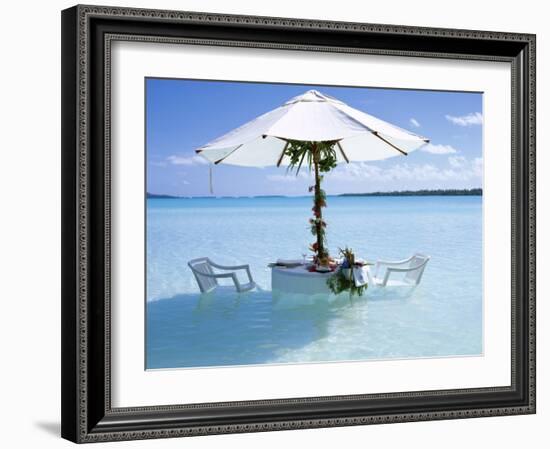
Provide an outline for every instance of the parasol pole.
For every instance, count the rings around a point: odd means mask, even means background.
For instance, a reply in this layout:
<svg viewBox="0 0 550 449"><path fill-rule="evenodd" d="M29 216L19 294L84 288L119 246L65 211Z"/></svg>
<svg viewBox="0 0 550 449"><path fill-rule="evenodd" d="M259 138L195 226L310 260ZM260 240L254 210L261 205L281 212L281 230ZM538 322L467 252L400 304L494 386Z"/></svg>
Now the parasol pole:
<svg viewBox="0 0 550 449"><path fill-rule="evenodd" d="M321 179L319 173L319 150L315 141L312 145L312 152L315 178L314 195L314 206L316 213L316 224L317 252L318 260L325 256L325 252L323 238L324 231L322 228L322 209L320 200L321 196Z"/></svg>

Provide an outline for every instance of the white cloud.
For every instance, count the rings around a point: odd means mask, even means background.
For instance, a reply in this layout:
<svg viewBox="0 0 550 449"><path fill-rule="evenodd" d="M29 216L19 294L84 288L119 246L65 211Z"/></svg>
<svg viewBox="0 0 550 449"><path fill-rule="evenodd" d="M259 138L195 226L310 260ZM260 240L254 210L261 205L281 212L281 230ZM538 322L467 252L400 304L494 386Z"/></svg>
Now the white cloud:
<svg viewBox="0 0 550 449"><path fill-rule="evenodd" d="M427 152L433 154L451 154L456 153L459 151L450 145L436 144L432 144L430 143L420 148L421 151Z"/></svg>
<svg viewBox="0 0 550 449"><path fill-rule="evenodd" d="M448 159L449 164L454 168L458 168L463 167L467 160L464 156L450 156Z"/></svg>
<svg viewBox="0 0 550 449"><path fill-rule="evenodd" d="M476 180L481 178L483 170L483 162L482 158L477 158L470 160L461 156L449 159L449 166L438 167L432 164L411 164L407 163L397 164L387 168L383 168L379 166L366 163L357 163L343 164L326 176L329 179L336 180L342 182L352 182L364 180L372 184L383 184L394 186L399 190L398 182L424 182L469 181Z"/></svg>
<svg viewBox="0 0 550 449"><path fill-rule="evenodd" d="M292 172L288 172L284 174L275 174L266 176L267 180L274 182L291 183L298 182L296 181L311 180L313 175L307 170L302 169L297 175Z"/></svg>
<svg viewBox="0 0 550 449"><path fill-rule="evenodd" d="M413 126L417 128L421 126L419 122L414 118L410 118L409 123Z"/></svg>
<svg viewBox="0 0 550 449"><path fill-rule="evenodd" d="M192 165L201 165L208 164L208 161L204 158L200 156L196 155L192 156L184 156L172 155L165 158L169 163L173 165L183 165L187 166Z"/></svg>
<svg viewBox="0 0 550 449"><path fill-rule="evenodd" d="M481 125L483 122L483 116L479 111L474 113L470 113L466 115L462 116L457 116L447 115L445 116L447 120L456 125L465 127L475 125Z"/></svg>
<svg viewBox="0 0 550 449"><path fill-rule="evenodd" d="M472 165L472 169L475 175L481 177L483 174L483 158L479 157L473 160Z"/></svg>

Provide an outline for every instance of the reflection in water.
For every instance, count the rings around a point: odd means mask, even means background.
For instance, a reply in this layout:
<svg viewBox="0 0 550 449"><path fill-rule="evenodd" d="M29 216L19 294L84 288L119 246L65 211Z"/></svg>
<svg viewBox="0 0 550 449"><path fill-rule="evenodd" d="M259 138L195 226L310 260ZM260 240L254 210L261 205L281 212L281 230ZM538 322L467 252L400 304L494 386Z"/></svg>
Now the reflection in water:
<svg viewBox="0 0 550 449"><path fill-rule="evenodd" d="M269 291L256 291L239 294L230 289L221 288L209 294L182 294L163 300L148 303L147 368L190 367L297 362L314 362L344 360L360 360L377 358L466 354L469 350L456 345L456 339L449 340L449 330L446 321L431 320L432 325L419 327L416 319L423 311L421 287L415 290L381 289L371 287L363 297L317 295L313 296L273 294ZM449 341L454 342L450 348Z"/></svg>
<svg viewBox="0 0 550 449"><path fill-rule="evenodd" d="M280 307L281 302L272 300L271 292L266 291L250 292L242 294L220 290L214 293L198 295L183 294L167 299L148 304L148 343L149 354L148 367L178 366L202 366L267 363L277 358L279 351L283 348L297 349L316 339L326 336L328 321L335 306L330 304L326 297L312 302L296 302L290 307Z"/></svg>

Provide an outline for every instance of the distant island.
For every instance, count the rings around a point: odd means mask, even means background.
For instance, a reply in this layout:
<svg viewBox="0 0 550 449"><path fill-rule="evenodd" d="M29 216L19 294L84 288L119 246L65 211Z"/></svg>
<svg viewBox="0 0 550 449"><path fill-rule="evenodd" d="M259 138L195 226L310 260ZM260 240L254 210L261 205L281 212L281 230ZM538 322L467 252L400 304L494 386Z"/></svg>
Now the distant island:
<svg viewBox="0 0 550 449"><path fill-rule="evenodd" d="M352 197L359 197L368 196L372 197L385 196L482 196L482 188L474 188L472 189L449 189L427 190L417 190L413 191L409 190L401 191L376 192L360 193L347 193L336 195L327 195L329 196ZM149 199L173 199L194 198L192 197L188 197L164 194L157 194L147 192L146 197ZM256 195L258 196L230 197L225 196L220 198L283 198L286 196L280 195ZM207 196L202 197L194 197L197 198L214 198Z"/></svg>
<svg viewBox="0 0 550 449"><path fill-rule="evenodd" d="M178 196L163 194L156 194L147 192L146 197L149 199L174 199L183 198L179 196Z"/></svg>
<svg viewBox="0 0 550 449"><path fill-rule="evenodd" d="M256 198L285 198L285 196L283 195L259 195L255 196L252 197Z"/></svg>
<svg viewBox="0 0 550 449"><path fill-rule="evenodd" d="M426 190L417 190L413 191L409 190L401 191L378 192L362 193L346 193L337 196L351 197L349 196L482 196L482 188L474 188L472 189L448 189Z"/></svg>

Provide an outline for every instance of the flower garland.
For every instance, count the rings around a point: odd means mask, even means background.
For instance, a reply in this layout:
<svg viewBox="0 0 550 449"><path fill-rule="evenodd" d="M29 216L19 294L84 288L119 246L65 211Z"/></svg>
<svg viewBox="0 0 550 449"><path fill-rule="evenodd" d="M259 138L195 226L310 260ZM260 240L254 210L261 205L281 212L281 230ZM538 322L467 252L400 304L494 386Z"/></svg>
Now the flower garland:
<svg viewBox="0 0 550 449"><path fill-rule="evenodd" d="M315 253L315 262L324 266L328 266L329 262L329 254L326 248L326 223L323 219L322 210L326 205L326 193L321 187L321 183L324 177L319 173L326 173L336 167L337 161L335 147L336 141L319 142L288 140L283 154L290 158L289 170L295 169L297 175L304 161L306 161L310 170L313 168L315 179L315 184L309 187L309 192L313 192L313 217L309 219L310 229L311 233L316 237L316 241L311 244L309 248Z"/></svg>

